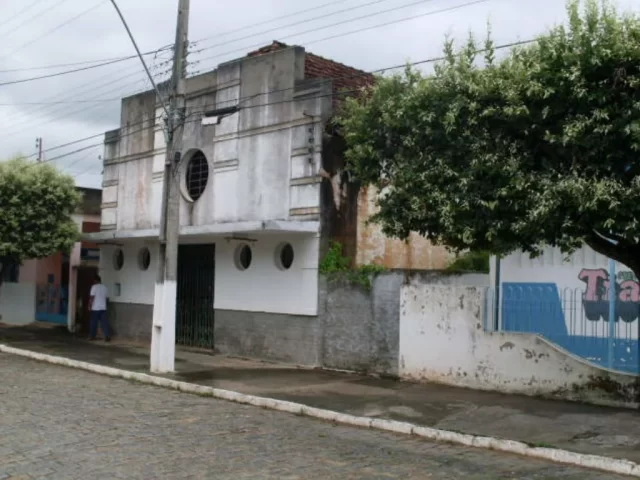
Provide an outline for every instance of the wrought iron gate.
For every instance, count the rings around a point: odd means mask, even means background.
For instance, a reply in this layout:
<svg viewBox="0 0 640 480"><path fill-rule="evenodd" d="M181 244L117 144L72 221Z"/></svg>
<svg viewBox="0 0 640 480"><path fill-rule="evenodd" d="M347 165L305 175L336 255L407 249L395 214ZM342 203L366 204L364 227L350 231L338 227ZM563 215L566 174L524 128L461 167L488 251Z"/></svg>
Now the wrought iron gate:
<svg viewBox="0 0 640 480"><path fill-rule="evenodd" d="M212 349L214 345L214 311L215 245L183 245L179 247L177 294L176 343L180 345Z"/></svg>

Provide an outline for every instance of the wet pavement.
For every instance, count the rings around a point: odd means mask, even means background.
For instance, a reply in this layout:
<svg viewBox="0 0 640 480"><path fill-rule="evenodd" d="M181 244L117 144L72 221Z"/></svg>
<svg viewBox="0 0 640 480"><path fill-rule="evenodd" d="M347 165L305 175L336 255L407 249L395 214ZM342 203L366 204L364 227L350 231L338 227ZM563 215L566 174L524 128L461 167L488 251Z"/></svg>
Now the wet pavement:
<svg viewBox="0 0 640 480"><path fill-rule="evenodd" d="M621 480L625 477L491 451L460 447L367 429L351 428L317 420L134 383L77 370L37 362L17 356L0 353L0 479L21 480L201 479L240 480L246 479L399 480L422 479L445 480L549 480Z"/></svg>
<svg viewBox="0 0 640 480"><path fill-rule="evenodd" d="M640 416L637 411L609 408L455 388L433 384L419 384L290 366L179 350L177 354L175 379L255 395L293 401L320 408L370 417L387 418L461 432L523 441L531 444L632 460L640 463ZM143 346L95 343L75 338L64 329L46 328L35 326L12 328L0 326L0 342L15 347L133 371L149 372L148 349Z"/></svg>

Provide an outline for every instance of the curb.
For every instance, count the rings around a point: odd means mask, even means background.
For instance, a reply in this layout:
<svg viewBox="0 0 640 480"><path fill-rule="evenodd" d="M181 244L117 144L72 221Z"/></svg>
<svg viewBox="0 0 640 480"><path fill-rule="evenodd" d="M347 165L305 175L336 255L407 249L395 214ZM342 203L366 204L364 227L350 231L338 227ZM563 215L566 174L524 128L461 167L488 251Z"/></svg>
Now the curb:
<svg viewBox="0 0 640 480"><path fill-rule="evenodd" d="M16 348L0 344L0 353L12 354L43 362L87 371L112 377L135 381L141 383L214 398L323 420L345 425L415 436L429 440L492 450L581 467L640 478L640 465L630 461L551 448L533 447L522 442L460 433L391 420L362 417L307 406L302 404L246 394L173 380L148 374L128 371Z"/></svg>

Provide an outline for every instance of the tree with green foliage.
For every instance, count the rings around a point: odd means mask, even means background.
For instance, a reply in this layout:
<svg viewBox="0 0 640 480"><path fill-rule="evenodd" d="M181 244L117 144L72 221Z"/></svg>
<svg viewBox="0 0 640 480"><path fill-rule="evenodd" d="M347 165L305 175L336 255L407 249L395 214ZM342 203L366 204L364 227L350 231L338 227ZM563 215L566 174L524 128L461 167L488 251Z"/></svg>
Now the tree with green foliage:
<svg viewBox="0 0 640 480"><path fill-rule="evenodd" d="M546 244L570 253L585 243L593 249L627 265L640 278L640 18L632 13L620 14L608 1L569 1L567 25L556 26L530 44L513 49L498 61L491 40L480 46L472 39L457 52L450 40L445 43L445 60L436 66L434 75L426 76L409 67L402 75L380 78L368 94L347 102L340 121L348 146L347 157L351 170L360 181L377 186L381 192L376 220L387 234L405 239L412 230L456 251L487 251L501 256L520 249L536 256Z"/></svg>
<svg viewBox="0 0 640 480"><path fill-rule="evenodd" d="M61 173L51 164L39 164L20 159L14 159L0 164L0 284L4 276L5 270L27 259L43 258L58 252L69 253L79 236L78 228L71 216L77 210L81 197L76 188L72 177Z"/></svg>

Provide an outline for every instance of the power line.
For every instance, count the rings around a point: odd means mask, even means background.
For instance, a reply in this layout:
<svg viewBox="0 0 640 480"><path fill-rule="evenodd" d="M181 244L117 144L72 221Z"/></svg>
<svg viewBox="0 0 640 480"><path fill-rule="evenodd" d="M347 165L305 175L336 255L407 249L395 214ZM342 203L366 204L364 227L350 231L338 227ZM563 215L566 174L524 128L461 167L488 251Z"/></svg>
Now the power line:
<svg viewBox="0 0 640 480"><path fill-rule="evenodd" d="M390 25L450 11L489 1L490 0L476 0L451 7L448 7L400 19L369 27L335 35L310 42L303 42L307 44L340 37L363 31ZM388 13L422 3L433 1L434 0L420 0L418 1L401 7L397 7L379 12L365 15L326 26L316 28L280 37L281 39L285 39L319 31L355 21L386 13ZM199 61L209 60L223 57L236 52L259 47L263 45L263 43L253 45L244 47L223 53L203 58ZM201 51L206 50L210 47L199 50Z"/></svg>
<svg viewBox="0 0 640 480"><path fill-rule="evenodd" d="M138 46L136 41L116 1L114 0L110 0L122 22L125 29L144 68L149 80L153 87L156 93L164 111L168 118L170 115L169 111L155 82L145 61L142 53Z"/></svg>
<svg viewBox="0 0 640 480"><path fill-rule="evenodd" d="M31 45L64 27L73 22L79 18L87 14L96 9L106 2L108 0L101 0L100 2L76 15L70 19L64 22L49 30L40 36L33 39L23 44L19 47L15 49L10 53L2 56L1 58L5 58L9 56L13 55L25 48Z"/></svg>
<svg viewBox="0 0 640 480"><path fill-rule="evenodd" d="M345 13L384 2L390 0L374 0L367 3L347 8L308 19L280 26L267 30L262 31L238 38L223 42L204 48L197 50L202 51L233 43L280 30L286 28L303 24L315 21L342 13ZM426 1L434 1L432 0L421 0L416 3L422 3ZM375 15L386 12L380 12L373 15ZM406 6L408 7L415 4L411 4ZM398 8L407 8L405 7L395 7ZM199 44L201 40L195 43Z"/></svg>
<svg viewBox="0 0 640 480"><path fill-rule="evenodd" d="M42 112L38 115L50 120L36 124L28 117L38 111L36 110L23 115L23 119L19 122L15 122L11 125L12 129L1 134L0 138L19 133L28 129L45 125L58 121L62 119L71 117L77 114L88 112L105 106L110 102L102 102L102 103L87 107L77 109L67 110L65 105L53 106L53 110L46 112ZM139 79L135 81L127 83L123 85L119 85L104 92L100 96L109 93L118 91L129 85L133 86L145 82L145 79ZM123 97L124 91L119 98L116 98L112 101L120 101ZM24 125L27 127L20 129L14 129L19 126ZM58 112L62 112L62 114L51 118ZM111 85L112 83L107 84Z"/></svg>
<svg viewBox="0 0 640 480"><path fill-rule="evenodd" d="M0 38L5 37L18 30L28 23L42 16L46 13L63 4L69 0L60 0L60 1L46 9L41 11L40 12L21 23L13 29L0 35Z"/></svg>
<svg viewBox="0 0 640 480"><path fill-rule="evenodd" d="M0 86L4 86L18 84L61 76L94 69L118 63L136 58L136 56L125 56L112 58L96 64L97 61L91 61L45 66L47 67L33 67L32 70L43 68L53 68L77 65L86 65L86 66L49 74L20 79L4 82L0 82ZM360 20L406 8L434 0L419 0L419 1L405 5L369 14L324 26L288 35L280 38L284 39L315 32ZM304 21L286 25L273 29L254 34L200 49L193 53L197 53L227 44L232 43L258 35L268 33L283 28L316 20L348 11L379 3L386 0L375 0L366 4L312 18ZM217 55L206 57L200 61L217 58L241 51L262 46L263 42L250 46L237 49ZM155 54L172 47L173 45L142 53L145 55ZM297 13L288 15L280 18L284 18L310 11L315 9L308 9ZM19 71L21 69L13 69L0 71L2 73ZM414 18L418 18L426 15L419 15L399 21L407 21ZM459 8L470 5L469 3L452 8ZM471 4L484 2L489 0L480 0L477 2L471 2ZM316 40L316 42L338 37L327 37L326 39ZM338 2L330 2L324 6L337 3ZM384 26L393 23L398 23L398 21L381 25ZM203 40L199 40L193 43L197 43ZM238 30L235 30L227 33L231 33ZM449 9L445 9L441 11L446 11Z"/></svg>
<svg viewBox="0 0 640 480"><path fill-rule="evenodd" d="M104 87L112 87L123 80L128 79L133 75L139 75L139 65L132 69L126 70L122 76L115 78L111 78L106 81L101 82L96 85L96 81L90 81L83 84L85 88L76 88L72 94L61 97L56 95L44 98L45 101L54 99L59 102L60 100L72 99L81 93L90 92L95 93L101 91L100 95L93 97L87 100L104 100L104 95L117 91L129 85L136 85L144 81L138 80L117 86L104 91ZM31 122L28 117L40 112L44 113L45 111L49 110L47 115L51 116L54 112L64 110L66 107L62 104L59 106L41 106L24 112L18 115L18 118L23 118L25 119L17 123L13 123L12 127ZM118 98L114 98L113 101L121 101L122 93ZM86 110L91 110L91 108L87 108L75 112L80 112ZM160 76L164 73L160 71ZM104 78L101 75L100 79Z"/></svg>
<svg viewBox="0 0 640 480"><path fill-rule="evenodd" d="M48 105L59 105L63 104L67 105L69 104L84 103L93 103L108 102L116 100L119 100L119 98L107 98L109 99L87 100L73 100L65 101L43 102L26 102L4 103L0 103L0 107L4 107L21 106L28 105L32 106L37 105L37 106Z"/></svg>
<svg viewBox="0 0 640 480"><path fill-rule="evenodd" d="M58 122L63 119L68 118L81 113L85 113L98 108L103 108L109 105L107 101L93 106L67 111L62 115L57 116L46 121L36 124L31 123L28 119L17 125L28 125L27 127L21 130L15 130L4 133L0 136L0 138L19 133L28 129L34 129L32 128L48 125L54 122ZM146 80L142 79L133 83L137 84ZM122 89L122 86L117 86L114 90ZM53 116L53 112L49 112L49 116ZM115 100L121 100L121 98Z"/></svg>
<svg viewBox="0 0 640 480"><path fill-rule="evenodd" d="M80 65L95 64L112 64L108 63L116 60L121 61L137 58L137 54L128 56L116 57L92 60L41 66L22 68L6 69L0 70L0 73L10 73L22 71L28 71L60 68L71 67ZM295 12L271 19L259 22L222 33L217 34L213 37L205 37L201 39L193 41L192 45L211 38L229 35L237 32L289 18L316 10L339 3L344 3L351 0L336 0L311 8ZM160 49L145 53L145 56L167 48L172 48L173 45L161 47ZM33 5L38 2L43 0L37 0ZM97 68L103 65L96 65Z"/></svg>
<svg viewBox="0 0 640 480"><path fill-rule="evenodd" d="M58 150L65 147L74 145L90 140L104 136L104 132L89 136L63 144L59 145L43 150L42 153L45 153L53 151ZM132 123L128 125L130 127L135 126L153 121L156 121L162 118L162 116L155 116L157 117L150 118L137 122ZM28 156L25 158L30 158L37 155L37 153ZM146 128L151 128L150 126Z"/></svg>
<svg viewBox="0 0 640 480"><path fill-rule="evenodd" d="M28 70L35 70L45 68L54 68L78 65L86 65L86 66L49 74L31 77L4 82L0 82L0 86L5 86L23 83L61 76L98 68L106 66L136 58L136 56L128 56L111 58L96 64L97 61L92 61L62 64L43 67L34 67ZM313 21L333 15L383 2L389 0L375 0L366 4L353 7L299 22L279 27L237 39L232 40L198 50L198 52L239 41L248 38L278 30L284 28ZM283 16L273 20L262 22L249 26L223 33L222 35L230 34L247 28L251 28L257 26L304 13L337 3L343 3L334 1L320 6ZM156 50L144 53L145 56L151 54L161 51L167 48L166 46ZM28 69L10 69L0 71L0 73L5 73L19 71ZM202 41L201 39L191 43L196 44ZM410 4L399 8L405 8L414 4ZM419 3L432 0L421 0ZM356 20L367 17L360 17L353 20ZM332 25L322 28L330 28ZM380 12L376 14L386 13Z"/></svg>
<svg viewBox="0 0 640 480"><path fill-rule="evenodd" d="M90 60L58 64L30 67L20 68L6 69L0 70L0 73L11 73L25 71L43 70L61 68L81 65L96 64L100 63L109 62L116 60L122 61L137 58L137 55L131 55L129 56L113 57L104 59L94 60Z"/></svg>
<svg viewBox="0 0 640 480"><path fill-rule="evenodd" d="M273 19L263 21L249 25L242 26L236 29L224 32L212 36L201 38L190 43L195 44L214 38L218 38L222 36L225 36L252 28L282 20L327 7L341 3L345 3L351 0L338 0L336 1L332 1L318 6L284 15ZM278 28L284 28L283 26Z"/></svg>
<svg viewBox="0 0 640 480"><path fill-rule="evenodd" d="M395 69L406 68L408 65L413 66L442 61L447 57L439 56L412 62L385 67L370 71L361 73L327 78L328 81L334 81L340 79L357 78L371 75L377 73L383 73ZM276 105L296 102L302 100L293 98L295 99L289 99L239 107L240 110L244 110L256 108L261 108ZM306 97L304 100L317 99L338 96L344 96L359 92L359 89L334 92ZM55 146L43 151L44 153L76 144L105 135L103 131L102 133L80 139L61 145ZM494 50L501 50L534 43L536 39L519 41L498 45L493 47ZM101 142L76 150L61 155L45 161L51 161L71 155L105 144ZM156 125L154 125L129 132L120 135L122 138L153 128L157 131L163 130ZM265 95L282 92L295 89L295 87L289 87L265 92L258 95ZM128 125L129 127L134 126L151 121L153 118L148 119ZM228 102L238 102L255 97L254 95L249 97L242 97L237 100L231 100ZM191 112L190 115L203 114L208 110L204 109ZM202 121L202 117L191 120L186 120L184 124ZM488 50L485 48L475 50L474 54L484 53ZM30 158L34 156L33 154L25 158ZM155 120L161 118L159 115Z"/></svg>
<svg viewBox="0 0 640 480"><path fill-rule="evenodd" d="M43 0L35 0L35 1L31 3L26 7L18 12L18 13L4 21L4 22L0 23L0 27L2 27L7 24L12 22L15 19L21 15L29 10L37 4L41 2Z"/></svg>
<svg viewBox="0 0 640 480"><path fill-rule="evenodd" d="M118 58L95 65L87 66L61 72L58 72L50 74L4 82L0 83L0 86L12 85L29 82L37 80L56 77L97 68L122 62L133 58L137 58L137 56ZM143 53L144 56L157 53L166 48L164 46L163 49Z"/></svg>

